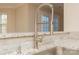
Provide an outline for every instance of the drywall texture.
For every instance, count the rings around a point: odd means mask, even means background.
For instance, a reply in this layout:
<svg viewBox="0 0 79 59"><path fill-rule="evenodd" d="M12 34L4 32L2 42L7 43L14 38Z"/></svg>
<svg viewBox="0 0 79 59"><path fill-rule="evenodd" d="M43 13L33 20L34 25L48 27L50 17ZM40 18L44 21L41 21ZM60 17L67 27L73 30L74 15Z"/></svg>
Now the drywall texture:
<svg viewBox="0 0 79 59"><path fill-rule="evenodd" d="M30 4L25 4L25 5L16 9L16 31L19 32L34 32L34 19L35 15L34 6Z"/></svg>
<svg viewBox="0 0 79 59"><path fill-rule="evenodd" d="M75 3L77 4L73 3L75 4L66 4L68 3L64 4L64 31L67 32L79 31L79 4Z"/></svg>
<svg viewBox="0 0 79 59"><path fill-rule="evenodd" d="M14 9L6 8L0 8L0 13L6 13L7 15L7 32L15 32L15 13Z"/></svg>

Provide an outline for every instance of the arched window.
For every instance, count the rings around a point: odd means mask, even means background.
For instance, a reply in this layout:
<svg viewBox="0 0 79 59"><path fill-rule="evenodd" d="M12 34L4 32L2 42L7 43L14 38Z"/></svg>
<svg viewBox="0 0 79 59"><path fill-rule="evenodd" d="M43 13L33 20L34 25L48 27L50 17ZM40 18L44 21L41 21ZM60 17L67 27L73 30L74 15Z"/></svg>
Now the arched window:
<svg viewBox="0 0 79 59"><path fill-rule="evenodd" d="M6 33L7 31L7 14L5 13L0 13L0 33Z"/></svg>

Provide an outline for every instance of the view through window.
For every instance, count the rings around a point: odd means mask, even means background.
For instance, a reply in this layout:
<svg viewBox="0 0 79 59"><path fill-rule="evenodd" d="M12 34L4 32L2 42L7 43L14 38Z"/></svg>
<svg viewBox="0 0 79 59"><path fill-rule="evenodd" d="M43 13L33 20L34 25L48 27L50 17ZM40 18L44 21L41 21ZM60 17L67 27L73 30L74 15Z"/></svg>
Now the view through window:
<svg viewBox="0 0 79 59"><path fill-rule="evenodd" d="M42 16L41 18L43 23L44 23L42 26L41 31L46 32L50 31L49 30L49 17L47 16Z"/></svg>
<svg viewBox="0 0 79 59"><path fill-rule="evenodd" d="M7 14L1 13L0 16L0 33L6 33L7 31Z"/></svg>
<svg viewBox="0 0 79 59"><path fill-rule="evenodd" d="M58 16L56 15L54 16L53 25L53 31L58 31Z"/></svg>
<svg viewBox="0 0 79 59"><path fill-rule="evenodd" d="M49 30L49 17L47 16L41 16L41 21L39 18L38 25L38 31L41 32L48 32Z"/></svg>

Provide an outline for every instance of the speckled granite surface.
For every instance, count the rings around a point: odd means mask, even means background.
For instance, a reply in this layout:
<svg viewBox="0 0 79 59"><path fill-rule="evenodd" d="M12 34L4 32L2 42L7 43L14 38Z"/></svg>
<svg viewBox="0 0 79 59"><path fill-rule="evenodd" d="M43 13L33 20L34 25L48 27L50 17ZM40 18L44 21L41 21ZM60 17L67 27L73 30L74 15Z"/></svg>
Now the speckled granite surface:
<svg viewBox="0 0 79 59"><path fill-rule="evenodd" d="M70 33L66 33L58 34L54 34L51 36L45 36L44 35L43 40L40 44L39 42L39 49L34 49L33 46L33 39L35 38L31 37L27 37L17 38L13 38L7 39L9 38L5 39L0 38L1 39L0 42L0 54L3 55L9 54L12 55L22 54L23 55L28 55L40 52L44 50L50 49L57 46L62 47L64 47L68 49L79 50L79 32L74 32Z"/></svg>

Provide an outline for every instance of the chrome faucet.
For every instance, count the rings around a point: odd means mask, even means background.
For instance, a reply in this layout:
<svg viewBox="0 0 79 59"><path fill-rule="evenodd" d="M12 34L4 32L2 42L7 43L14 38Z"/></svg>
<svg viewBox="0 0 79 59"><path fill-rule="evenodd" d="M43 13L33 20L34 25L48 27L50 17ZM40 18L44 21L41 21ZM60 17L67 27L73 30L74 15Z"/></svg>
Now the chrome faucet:
<svg viewBox="0 0 79 59"><path fill-rule="evenodd" d="M35 42L34 47L38 49L39 49L38 45L39 47L39 41L41 43L43 40L43 35L39 35L35 37Z"/></svg>

